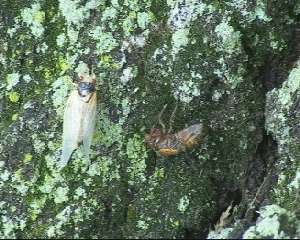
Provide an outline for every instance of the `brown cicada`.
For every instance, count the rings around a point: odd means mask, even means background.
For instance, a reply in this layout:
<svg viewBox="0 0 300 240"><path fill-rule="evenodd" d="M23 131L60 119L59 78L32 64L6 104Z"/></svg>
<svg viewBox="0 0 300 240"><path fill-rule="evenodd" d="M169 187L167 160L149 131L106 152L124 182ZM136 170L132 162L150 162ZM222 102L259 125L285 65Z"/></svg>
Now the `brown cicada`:
<svg viewBox="0 0 300 240"><path fill-rule="evenodd" d="M97 99L95 85L96 80L94 74L79 74L79 81L77 85L77 89L72 91L68 99L65 110L64 114L63 131L63 146L61 160L61 166L65 166L71 156L73 151L78 148L81 143L83 144L83 150L88 157L89 153L91 144L95 125L96 113L96 103Z"/></svg>
<svg viewBox="0 0 300 240"><path fill-rule="evenodd" d="M207 134L207 128L201 123L195 124L188 127L176 133L171 133L171 127L176 109L173 112L170 121L170 127L168 131L165 130L165 126L161 120L161 116L165 109L167 105L165 105L163 109L159 115L159 122L163 129L153 128L150 130L150 134L146 134L145 141L149 147L150 147L158 153L163 156L173 156L186 151L186 150L191 149L201 143L202 143L204 138Z"/></svg>

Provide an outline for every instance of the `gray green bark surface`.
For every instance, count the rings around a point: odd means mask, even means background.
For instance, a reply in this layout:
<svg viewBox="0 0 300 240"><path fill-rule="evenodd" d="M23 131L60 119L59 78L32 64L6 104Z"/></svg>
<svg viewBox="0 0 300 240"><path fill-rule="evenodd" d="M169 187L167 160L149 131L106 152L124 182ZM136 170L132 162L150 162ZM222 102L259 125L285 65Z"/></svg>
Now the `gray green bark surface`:
<svg viewBox="0 0 300 240"><path fill-rule="evenodd" d="M297 29L300 17L300 5L298 1L257 0L211 1L155 0L151 1L125 0L101 1L59 0L11 1L5 0L0 2L0 80L0 238L180 238L207 237L284 238L300 236L299 207L300 116L299 112L300 66L297 62ZM61 170L58 166L61 153L63 112L67 98L73 88L72 81L86 66L91 63L97 78L97 92L98 98L96 128L92 145L89 163L80 149L75 151L68 165ZM202 120L209 128L209 133L204 143L192 150L174 157L160 157L145 145L144 137L157 122L157 116L165 104L169 105L162 119L168 124L171 113L177 104L178 108L173 126L174 133ZM229 206L233 206L230 214L224 215Z"/></svg>

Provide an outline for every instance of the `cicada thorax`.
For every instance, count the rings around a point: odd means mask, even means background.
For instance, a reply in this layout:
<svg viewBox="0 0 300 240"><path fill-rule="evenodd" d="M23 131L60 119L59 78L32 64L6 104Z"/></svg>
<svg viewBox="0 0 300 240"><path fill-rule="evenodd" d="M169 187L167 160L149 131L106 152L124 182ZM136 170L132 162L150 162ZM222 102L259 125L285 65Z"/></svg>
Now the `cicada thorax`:
<svg viewBox="0 0 300 240"><path fill-rule="evenodd" d="M154 150L161 154L161 155L168 156L176 155L178 152L180 142L177 141L176 136L177 135L165 133L159 129L155 128L150 129L150 134L146 134L145 138L145 142Z"/></svg>
<svg viewBox="0 0 300 240"><path fill-rule="evenodd" d="M167 134L164 138L160 143L157 150L161 155L166 156L173 156L178 154L183 151L185 147L184 146L179 140L175 134Z"/></svg>

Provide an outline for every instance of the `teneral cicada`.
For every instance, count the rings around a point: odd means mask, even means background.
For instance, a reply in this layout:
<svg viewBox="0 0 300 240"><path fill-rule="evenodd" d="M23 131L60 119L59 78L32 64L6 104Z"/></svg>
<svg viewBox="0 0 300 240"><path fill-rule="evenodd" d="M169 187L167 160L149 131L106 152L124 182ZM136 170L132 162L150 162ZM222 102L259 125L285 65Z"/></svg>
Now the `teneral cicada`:
<svg viewBox="0 0 300 240"><path fill-rule="evenodd" d="M159 121L162 126L162 129L154 128L150 129L150 134L146 134L145 141L149 147L150 147L161 155L164 156L173 156L183 152L194 147L203 142L204 138L207 134L207 128L201 123L195 124L188 127L176 133L171 133L171 126L168 132L166 132L165 127L161 120L161 115L167 106L165 105L162 111L159 116ZM171 122L173 117L176 110L175 109L171 117Z"/></svg>
<svg viewBox="0 0 300 240"><path fill-rule="evenodd" d="M65 166L71 156L73 151L78 148L81 143L83 144L83 150L88 157L89 153L91 144L95 125L96 113L96 102L97 98L95 88L95 75L83 74L79 76L79 81L77 85L77 89L72 91L68 99L65 110L64 114L63 129L63 146L61 160L61 166Z"/></svg>

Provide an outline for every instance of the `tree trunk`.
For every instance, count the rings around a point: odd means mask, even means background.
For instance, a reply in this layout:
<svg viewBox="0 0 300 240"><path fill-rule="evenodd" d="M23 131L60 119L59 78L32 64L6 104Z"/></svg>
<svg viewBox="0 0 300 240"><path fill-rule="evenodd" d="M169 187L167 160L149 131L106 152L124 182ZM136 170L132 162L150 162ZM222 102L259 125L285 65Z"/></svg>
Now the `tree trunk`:
<svg viewBox="0 0 300 240"><path fill-rule="evenodd" d="M300 118L299 95L300 91L299 36L300 4L295 0L278 1L274 0L205 1L189 0L114 0L110 1L94 0L2 0L0 4L1 21L0 26L0 151L0 238L197 238L201 237L258 238L300 237L299 220ZM62 147L63 115L67 100L79 73L89 68L96 76L97 106L96 126L88 162L81 145L73 154L66 167L59 169ZM187 127L201 122L207 127L208 133L203 142L173 156L163 156L147 145L144 139L153 127L162 129L157 117L167 103L166 109L160 118L173 135Z"/></svg>

